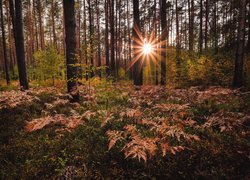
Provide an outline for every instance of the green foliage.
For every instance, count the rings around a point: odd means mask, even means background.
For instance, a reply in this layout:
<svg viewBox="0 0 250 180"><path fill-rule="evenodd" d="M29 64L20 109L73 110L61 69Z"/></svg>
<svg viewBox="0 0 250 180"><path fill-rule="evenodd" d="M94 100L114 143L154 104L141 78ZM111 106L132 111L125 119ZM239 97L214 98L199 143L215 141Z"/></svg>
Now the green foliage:
<svg viewBox="0 0 250 180"><path fill-rule="evenodd" d="M35 64L33 69L33 67L29 69L29 71L30 75L34 75L30 77L34 77L33 76L39 81L52 80L54 84L54 80L60 78L60 79L64 79L65 77L65 72L64 57L60 54L57 51L53 46L51 47L50 48L49 46L44 49L46 50L40 50L35 53L34 56Z"/></svg>
<svg viewBox="0 0 250 180"><path fill-rule="evenodd" d="M124 69L123 68L119 68L118 73L118 77L121 79L126 79L126 73Z"/></svg>
<svg viewBox="0 0 250 180"><path fill-rule="evenodd" d="M200 85L217 85L230 86L232 82L234 69L234 56L226 55L221 53L217 55L209 54L199 55L193 54L189 54L189 52L182 51L181 58L181 65L177 69L176 63L176 54L175 49L171 48L167 50L167 79L168 83L172 86L179 87L186 87ZM177 77L177 70L180 72L180 77ZM250 71L246 69L246 73Z"/></svg>

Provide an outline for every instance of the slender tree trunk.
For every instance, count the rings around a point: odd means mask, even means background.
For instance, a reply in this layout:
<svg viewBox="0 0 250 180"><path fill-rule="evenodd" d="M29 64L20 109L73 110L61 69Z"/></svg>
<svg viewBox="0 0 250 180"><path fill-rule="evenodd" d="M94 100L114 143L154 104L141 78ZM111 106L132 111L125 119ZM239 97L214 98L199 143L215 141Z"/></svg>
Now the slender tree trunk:
<svg viewBox="0 0 250 180"><path fill-rule="evenodd" d="M63 0L64 17L65 31L66 55L67 75L67 86L68 92L72 95L73 99L75 102L79 101L79 92L77 88L77 70L76 63L77 65L76 50L76 29L75 10L75 4L74 0Z"/></svg>
<svg viewBox="0 0 250 180"><path fill-rule="evenodd" d="M248 0L248 37L247 48L247 52L250 53L250 0Z"/></svg>
<svg viewBox="0 0 250 180"><path fill-rule="evenodd" d="M51 5L51 11L52 21L52 25L53 39L53 43L55 48L57 49L57 39L55 27L55 11L54 7L55 9L55 4L54 0L52 0Z"/></svg>
<svg viewBox="0 0 250 180"><path fill-rule="evenodd" d="M233 86L235 87L239 87L243 86L243 68L244 52L245 34L246 15L246 0L240 0L239 13L239 19L237 41L237 46L235 62L235 66L234 77Z"/></svg>
<svg viewBox="0 0 250 180"><path fill-rule="evenodd" d="M157 42L156 53L157 53L156 62L154 65L155 65L155 85L158 85L159 83L159 73L158 68L159 68L158 64L159 50L158 52L159 46L158 48L159 44L158 30L157 15L157 2L158 1L154 0L154 24L153 22L154 26L154 38L155 38Z"/></svg>
<svg viewBox="0 0 250 180"><path fill-rule="evenodd" d="M42 16L42 7L41 0L37 0L38 11L39 25L39 32L40 42L40 46L42 50L45 48L44 31Z"/></svg>
<svg viewBox="0 0 250 180"><path fill-rule="evenodd" d="M6 44L5 29L3 15L3 7L2 0L0 0L0 8L1 22L2 36L3 52L4 63L5 75L7 85L11 84L10 83L10 81L8 69L8 62L7 49Z"/></svg>
<svg viewBox="0 0 250 180"><path fill-rule="evenodd" d="M122 60L121 59L121 48L122 44L121 33L121 0L118 1L117 10L115 11L117 11L119 15L118 22L117 27L118 25L117 36L117 55L118 53L117 58L116 68L117 70L117 78L120 78L118 77L119 75L119 71L121 64Z"/></svg>
<svg viewBox="0 0 250 180"><path fill-rule="evenodd" d="M33 0L33 12L34 18L35 32L35 43L36 41L35 47L36 52L39 48L38 32L37 22L37 18L35 5L35 1Z"/></svg>
<svg viewBox="0 0 250 180"><path fill-rule="evenodd" d="M63 54L66 55L66 45L65 40L66 36L65 38L66 35L65 32L66 34L65 29L65 21L64 12L62 16L63 24L64 24L62 28L62 32L60 33L62 33L63 43L62 41L62 46Z"/></svg>
<svg viewBox="0 0 250 180"><path fill-rule="evenodd" d="M218 54L218 35L217 32L218 34L217 23L217 14L218 16L217 11L217 0L214 0L214 42L215 54Z"/></svg>
<svg viewBox="0 0 250 180"><path fill-rule="evenodd" d="M77 20L76 25L76 45L77 53L79 56L79 58L81 54L80 51L80 43L81 45L80 41L81 43L80 37L80 33L81 23L80 25L81 19L81 13L80 9L81 7L80 0L77 0L77 3L76 12L77 10L76 15L76 22Z"/></svg>
<svg viewBox="0 0 250 180"><path fill-rule="evenodd" d="M35 53L34 42L34 26L32 14L32 7L31 0L28 0L28 17L29 21L28 25L29 27L29 36L30 38L28 48L30 53L29 55L30 61L30 65L32 66L34 65L34 61L33 54Z"/></svg>
<svg viewBox="0 0 250 180"><path fill-rule="evenodd" d="M98 49L97 52L98 50L97 55L97 65L100 69L101 65L101 42L100 27L100 7L99 2L100 1L96 0L97 16L97 38L98 42L97 49ZM101 71L99 68L98 73L99 77L101 77Z"/></svg>
<svg viewBox="0 0 250 180"><path fill-rule="evenodd" d="M205 39L204 37L205 43L205 49L207 52L208 44L208 30L209 16L209 6L210 0L206 0L206 12L205 17L206 15L205 19L206 17L205 22Z"/></svg>
<svg viewBox="0 0 250 180"><path fill-rule="evenodd" d="M133 72L134 78L134 85L139 86L143 84L143 73L142 68L143 70L143 65L140 57L136 57L141 55L138 55L138 47L139 45L137 41L140 40L138 32L141 32L140 23L140 19L139 4L139 0L133 0L133 14L134 18L133 33L133 51L134 57L133 61L135 61L133 66L134 74Z"/></svg>
<svg viewBox="0 0 250 180"><path fill-rule="evenodd" d="M199 35L199 53L202 54L203 44L203 0L200 0L200 28L199 32L200 30Z"/></svg>
<svg viewBox="0 0 250 180"><path fill-rule="evenodd" d="M114 45L115 53L115 74L114 78L115 76L115 81L117 81L118 75L117 77L118 71L118 60L119 62L118 55L118 10L119 12L118 7L118 3L117 1L120 1L118 0L116 1L115 0L115 5L116 9L115 7L116 10L114 15L115 25L115 37L114 35L115 41L114 40L115 44L115 47Z"/></svg>
<svg viewBox="0 0 250 180"><path fill-rule="evenodd" d="M115 38L114 19L114 0L111 0L110 5L110 29L111 41L110 45L111 51L111 74L114 78L115 76L115 49L114 44L115 46L115 41L114 37Z"/></svg>
<svg viewBox="0 0 250 180"><path fill-rule="evenodd" d="M12 69L10 69L12 72L13 77L15 74L14 68L15 64L15 56L14 51L15 53L13 46L14 48L13 41L14 41L13 38L13 33L11 31L11 19L9 11L8 12L9 3L10 2L6 1L7 16L8 24L8 36L9 52L9 57L11 66L10 68Z"/></svg>
<svg viewBox="0 0 250 180"><path fill-rule="evenodd" d="M176 55L177 65L180 65L180 47L181 49L180 45L181 47L180 43L180 39L179 26L179 13L178 6L178 2L179 1L175 0L176 12Z"/></svg>
<svg viewBox="0 0 250 180"><path fill-rule="evenodd" d="M190 8L189 6L189 12L190 10L189 15L189 52L192 53L193 53L194 47L194 0L191 0L191 3L190 0L188 0L189 4Z"/></svg>
<svg viewBox="0 0 250 180"><path fill-rule="evenodd" d="M91 78L94 77L94 69L93 71L94 65L93 50L93 41L94 37L93 24L92 9L91 0L88 0L88 4L89 18L89 39L90 55L90 67L89 65L90 76Z"/></svg>
<svg viewBox="0 0 250 180"><path fill-rule="evenodd" d="M81 13L82 4L81 3L82 1L81 0L77 0L77 5L78 3L77 10L77 26L76 45L78 57L78 63L80 64L79 67L79 76L81 80L82 78L82 73L83 71L82 66L83 62L82 57L81 40Z"/></svg>
<svg viewBox="0 0 250 180"><path fill-rule="evenodd" d="M86 5L85 0L83 0L83 12L84 20L83 24L84 28L83 26L84 32L84 49L85 57L86 69L85 78L88 82L89 76L89 72L87 72L88 68L87 68L89 63L88 62L88 52L87 37L87 22L86 24L87 19L86 16L87 18L86 11Z"/></svg>
<svg viewBox="0 0 250 180"><path fill-rule="evenodd" d="M107 67L106 71L108 77L110 74L110 67L109 52L109 7L108 9L109 5L109 0L105 0L105 49L106 65L107 66L106 69Z"/></svg>
<svg viewBox="0 0 250 180"><path fill-rule="evenodd" d="M132 62L132 56L131 41L131 35L130 20L130 5L129 7L130 3L129 2L131 1L127 0L127 18L128 34L128 47L129 45L128 50L129 64L133 63ZM133 71L130 67L129 69L129 78L132 79L133 79Z"/></svg>
<svg viewBox="0 0 250 180"><path fill-rule="evenodd" d="M167 32L166 19L166 0L160 0L161 8L160 12L161 16L161 27L162 31L161 40L162 43L161 48L161 85L166 85L166 36Z"/></svg>
<svg viewBox="0 0 250 180"><path fill-rule="evenodd" d="M20 0L15 0L15 8L14 10L13 1L11 0L9 0L13 24L13 32L15 40L16 55L18 68L19 78L21 89L27 90L29 87L27 77L26 67L25 56L24 42L23 27L22 5L22 1Z"/></svg>

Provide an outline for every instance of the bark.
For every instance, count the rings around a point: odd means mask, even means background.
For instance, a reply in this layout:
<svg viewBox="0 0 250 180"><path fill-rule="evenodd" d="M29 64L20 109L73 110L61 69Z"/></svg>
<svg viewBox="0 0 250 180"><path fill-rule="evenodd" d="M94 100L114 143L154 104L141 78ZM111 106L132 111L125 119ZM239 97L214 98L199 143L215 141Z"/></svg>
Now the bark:
<svg viewBox="0 0 250 180"><path fill-rule="evenodd" d="M181 62L180 57L180 52L181 54L180 50L181 46L180 44L180 40L179 25L179 13L178 6L178 2L179 1L175 0L176 14L176 53L177 67L177 69L180 64L180 60Z"/></svg>
<svg viewBox="0 0 250 180"><path fill-rule="evenodd" d="M139 45L137 41L134 41L140 39L138 34L137 33L137 32L141 32L140 23L139 3L139 0L133 0L133 15L134 19L133 32L133 48L134 60L136 60L133 66L133 68L134 74L133 72L134 78L134 85L139 86L143 84L143 72L142 74L143 65L141 59L140 57L137 61L136 55L137 56L138 55L137 50L138 52L138 47Z"/></svg>
<svg viewBox="0 0 250 180"><path fill-rule="evenodd" d="M250 53L250 0L248 0L248 37L247 48L247 52Z"/></svg>
<svg viewBox="0 0 250 180"><path fill-rule="evenodd" d="M202 54L203 42L203 0L200 0L200 28L199 32L200 30L199 35L199 53Z"/></svg>
<svg viewBox="0 0 250 180"><path fill-rule="evenodd" d="M114 48L115 42L115 38L114 40L115 36L114 21L114 0L111 0L110 3L110 29L111 41L110 45L111 51L111 74L114 78L115 74L115 46Z"/></svg>
<svg viewBox="0 0 250 180"><path fill-rule="evenodd" d="M63 0L64 17L65 31L66 55L67 75L67 84L68 92L72 95L73 99L75 102L79 101L79 92L77 88L77 70L76 63L77 65L76 50L76 25L75 14L75 10L74 6L75 4L74 0Z"/></svg>
<svg viewBox="0 0 250 180"><path fill-rule="evenodd" d="M97 55L97 65L100 69L101 65L101 42L100 27L100 13L99 2L100 1L96 0L97 16L97 38L98 42L97 49L98 49L97 52L98 50ZM99 77L101 77L101 71L99 68L98 73Z"/></svg>
<svg viewBox="0 0 250 180"><path fill-rule="evenodd" d="M10 2L6 1L7 16L8 24L8 35L9 51L9 60L11 65L10 69L11 68L10 70L12 71L12 75L15 76L14 65L15 67L15 55L13 39L13 33L11 31L11 18L8 10L9 8L9 3Z"/></svg>
<svg viewBox="0 0 250 180"><path fill-rule="evenodd" d="M160 0L161 8L160 13L161 11L161 27L162 31L161 40L162 43L161 48L161 85L166 85L166 39L167 35L166 37L167 32L165 31L167 31L166 20L166 0Z"/></svg>
<svg viewBox="0 0 250 180"><path fill-rule="evenodd" d="M205 43L204 41L205 45L205 50L207 50L208 46L208 30L209 16L209 4L210 0L206 0L206 5L205 20L205 35L204 39Z"/></svg>
<svg viewBox="0 0 250 180"><path fill-rule="evenodd" d="M157 2L158 1L154 0L154 21L153 19L154 23L153 21L154 29L154 38L155 38L157 42L156 53L157 53L156 62L158 62L159 53L158 51L159 47L157 46L159 46L158 41L159 43L158 35L158 31L157 16L157 10L156 5L157 7ZM159 74L158 67L158 63L155 63L155 85L158 85L159 83Z"/></svg>
<svg viewBox="0 0 250 180"><path fill-rule="evenodd" d="M131 44L131 36L130 21L130 11L129 0L127 0L127 18L128 34L128 47L129 45L128 50L129 61L130 65L132 61L132 55L131 51L132 53ZM129 69L129 78L132 79L133 79L133 71L130 67Z"/></svg>
<svg viewBox="0 0 250 180"><path fill-rule="evenodd" d="M217 22L217 14L218 16L217 11L217 0L214 0L214 42L215 54L218 54L218 37Z"/></svg>
<svg viewBox="0 0 250 180"><path fill-rule="evenodd" d="M11 84L10 83L9 73L8 68L8 62L7 49L6 44L5 29L4 22L3 7L2 0L0 0L0 8L1 24L2 36L3 52L4 63L5 75L7 85Z"/></svg>
<svg viewBox="0 0 250 180"><path fill-rule="evenodd" d="M194 0L191 0L191 3L190 0L188 0L189 4L189 52L192 53L193 53L194 47Z"/></svg>
<svg viewBox="0 0 250 180"><path fill-rule="evenodd" d="M84 34L84 41L83 45L84 43L84 47L85 59L86 67L88 67L88 58L87 43L87 27L86 20L87 22L86 17L87 17L86 13L86 9L85 0L83 0L83 12L84 20L83 24ZM88 72L86 72L85 74L85 78L88 82L89 77Z"/></svg>
<svg viewBox="0 0 250 180"><path fill-rule="evenodd" d="M37 0L38 15L39 23L39 32L40 42L40 46L42 50L45 48L44 32L44 30L42 16L42 7L41 0Z"/></svg>
<svg viewBox="0 0 250 180"><path fill-rule="evenodd" d="M54 0L52 0L51 5L51 11L52 21L52 25L53 39L53 44L56 49L57 49L57 39L55 27L55 12L54 7L55 9L55 4Z"/></svg>
<svg viewBox="0 0 250 180"><path fill-rule="evenodd" d="M90 76L91 78L94 77L94 71L93 69L94 65L93 50L93 43L94 35L93 24L92 9L91 0L88 0L88 4L89 18L89 39L90 55L90 67L89 65Z"/></svg>
<svg viewBox="0 0 250 180"><path fill-rule="evenodd" d="M234 77L233 86L236 87L242 87L243 85L243 76L244 52L245 34L246 15L246 0L240 0L239 13L239 20L237 36L237 46L235 62L235 66Z"/></svg>
<svg viewBox="0 0 250 180"><path fill-rule="evenodd" d="M106 63L106 67L107 65L106 70L107 76L111 75L110 74L110 67L109 52L109 7L108 9L109 5L109 0L105 0L105 51Z"/></svg>
<svg viewBox="0 0 250 180"><path fill-rule="evenodd" d="M35 47L36 52L39 48L38 32L37 18L36 15L35 1L33 1L33 12L34 18L35 32L35 43L36 41L35 46Z"/></svg>
<svg viewBox="0 0 250 180"><path fill-rule="evenodd" d="M29 87L27 77L26 67L25 56L24 42L23 27L22 5L22 1L20 0L15 0L15 10L14 8L12 0L10 0L11 16L12 14L13 27L15 42L16 55L18 68L19 78L21 89L27 90Z"/></svg>

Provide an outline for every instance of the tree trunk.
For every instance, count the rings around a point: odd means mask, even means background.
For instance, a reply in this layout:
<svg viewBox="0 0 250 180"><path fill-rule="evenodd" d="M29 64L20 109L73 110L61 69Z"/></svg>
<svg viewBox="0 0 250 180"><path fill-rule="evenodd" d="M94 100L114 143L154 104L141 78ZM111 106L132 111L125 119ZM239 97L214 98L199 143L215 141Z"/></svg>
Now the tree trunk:
<svg viewBox="0 0 250 180"><path fill-rule="evenodd" d="M127 18L128 34L128 50L129 64L133 63L132 62L132 55L131 51L132 53L131 44L131 35L130 20L130 8L129 4L130 6L129 2L131 1L127 0ZM129 69L129 78L132 79L133 79L133 71L130 67Z"/></svg>
<svg viewBox="0 0 250 180"><path fill-rule="evenodd" d="M97 16L97 39L98 41L97 50L98 48L97 52L98 50L97 55L97 66L100 68L101 66L101 42L100 27L100 9L99 11L100 7L99 2L100 1L96 0ZM99 77L101 78L101 71L102 73L101 69L99 69L98 72Z"/></svg>
<svg viewBox="0 0 250 180"><path fill-rule="evenodd" d="M111 0L110 5L110 30L111 40L110 44L111 52L111 74L114 78L115 74L115 48L114 46L115 42L114 37L115 39L114 21L114 0Z"/></svg>
<svg viewBox="0 0 250 180"><path fill-rule="evenodd" d="M43 23L42 18L42 7L41 0L37 0L38 12L39 24L39 28L40 46L42 50L45 48L44 31Z"/></svg>
<svg viewBox="0 0 250 180"><path fill-rule="evenodd" d="M94 78L94 69L93 71L94 66L93 51L93 43L94 35L93 24L92 9L91 0L88 0L88 4L89 18L89 39L90 55L89 53L90 57L89 55L90 59L90 64L89 69L91 79L93 76Z"/></svg>
<svg viewBox="0 0 250 180"><path fill-rule="evenodd" d="M203 26L203 0L200 0L200 28L199 32L200 30L199 35L199 53L202 54L203 42L203 28L202 30Z"/></svg>
<svg viewBox="0 0 250 180"><path fill-rule="evenodd" d="M4 26L3 11L3 7L2 0L0 0L0 14L1 22L2 36L3 52L4 63L5 71L5 76L7 85L11 84L10 83L10 81L8 69L8 61L7 50L6 43L5 30Z"/></svg>
<svg viewBox="0 0 250 180"><path fill-rule="evenodd" d="M194 47L194 0L191 0L191 3L190 0L188 0L189 4L189 52L192 53L193 53Z"/></svg>
<svg viewBox="0 0 250 180"><path fill-rule="evenodd" d="M15 0L15 8L14 8L12 0L9 0L10 4L11 13L13 24L13 31L15 42L16 55L18 68L19 78L21 89L27 90L29 88L28 84L26 68L25 55L24 43L23 26L22 7L22 1L20 0Z"/></svg>
<svg viewBox="0 0 250 180"><path fill-rule="evenodd" d="M207 50L208 46L208 30L209 16L209 1L211 0L206 0L206 7L205 22L205 39L204 37L205 43L205 50Z"/></svg>
<svg viewBox="0 0 250 180"><path fill-rule="evenodd" d="M134 85L139 86L143 84L143 73L142 68L143 70L143 65L140 57L136 57L141 55L138 54L138 46L140 46L138 42L136 41L140 40L138 32L140 33L141 32L140 25L140 21L139 4L139 0L133 0L133 14L134 18L133 33L133 51L134 57L133 61L135 61L133 66L134 74L133 72L134 78Z"/></svg>
<svg viewBox="0 0 250 180"><path fill-rule="evenodd" d="M217 0L214 0L214 42L215 54L218 54L218 35L217 32L218 34L217 23L217 14L218 16L217 11Z"/></svg>
<svg viewBox="0 0 250 180"><path fill-rule="evenodd" d="M250 53L250 0L248 0L248 37L247 48L247 52Z"/></svg>
<svg viewBox="0 0 250 180"><path fill-rule="evenodd" d="M119 78L119 70L122 62L121 57L121 48L122 44L121 31L121 9L120 11L121 7L121 0L119 0L117 6L117 8L120 10L117 10L117 11L119 15L119 19L117 16L116 18L118 19L117 28L118 26L117 33L117 60L116 67L117 71L116 75L117 73L117 78Z"/></svg>
<svg viewBox="0 0 250 180"><path fill-rule="evenodd" d="M63 0L64 17L65 31L66 55L67 75L67 82L68 94L69 92L72 96L75 102L79 101L79 92L77 88L77 70L76 63L77 65L76 50L76 29L75 10L75 4L74 0Z"/></svg>
<svg viewBox="0 0 250 180"><path fill-rule="evenodd" d="M166 0L160 0L161 7L159 8L161 8L160 13L161 11L161 27L162 31L161 40L162 43L161 48L161 85L165 86L166 84L166 36L167 32L166 19Z"/></svg>
<svg viewBox="0 0 250 180"><path fill-rule="evenodd" d="M156 59L156 63L154 63L155 67L155 85L158 85L159 83L159 73L158 68L159 68L158 64L159 50L158 52L159 46L158 48L159 44L158 31L157 14L157 2L158 1L154 0L154 20L153 24L154 28L154 37L156 40L157 45L156 46L156 52L157 56Z"/></svg>
<svg viewBox="0 0 250 180"><path fill-rule="evenodd" d="M35 32L35 40L36 44L35 45L35 50L37 51L39 48L38 31L37 22L36 10L35 5L35 1L33 1L33 14L34 18Z"/></svg>
<svg viewBox="0 0 250 180"><path fill-rule="evenodd" d="M234 77L233 86L236 87L242 87L243 85L243 69L244 51L245 33L246 14L246 0L240 0L239 13L239 20L238 29L237 42L237 46L235 62L235 66Z"/></svg>
<svg viewBox="0 0 250 180"><path fill-rule="evenodd" d="M181 60L180 56L181 52L180 38L179 27L179 17L178 2L179 1L175 0L176 14L176 61L177 65L176 63L177 67L176 65L177 76L179 79L180 75L180 68Z"/></svg>
<svg viewBox="0 0 250 180"><path fill-rule="evenodd" d="M7 16L8 22L8 35L9 51L9 60L11 64L11 67L12 75L15 76L15 72L14 68L15 64L15 55L14 46L13 33L11 31L11 21L10 12L8 11L9 7L9 3L10 2L6 1Z"/></svg>
<svg viewBox="0 0 250 180"><path fill-rule="evenodd" d="M53 39L53 44L56 49L57 49L57 40L55 26L55 12L54 7L55 9L54 4L55 3L54 0L52 0L51 5L51 11L52 21L52 25Z"/></svg>
<svg viewBox="0 0 250 180"><path fill-rule="evenodd" d="M105 49L106 65L106 69L107 67L106 72L108 77L110 74L110 68L109 53L109 7L108 9L109 5L109 0L105 0Z"/></svg>
<svg viewBox="0 0 250 180"><path fill-rule="evenodd" d="M87 18L86 11L86 5L85 0L83 0L83 12L84 20L83 24L84 36L84 48L85 58L86 68L85 68L86 70L85 74L85 78L88 82L89 76L89 75L87 71L88 67L87 69L88 65L88 52L87 37L87 26L86 22L87 20L86 16Z"/></svg>

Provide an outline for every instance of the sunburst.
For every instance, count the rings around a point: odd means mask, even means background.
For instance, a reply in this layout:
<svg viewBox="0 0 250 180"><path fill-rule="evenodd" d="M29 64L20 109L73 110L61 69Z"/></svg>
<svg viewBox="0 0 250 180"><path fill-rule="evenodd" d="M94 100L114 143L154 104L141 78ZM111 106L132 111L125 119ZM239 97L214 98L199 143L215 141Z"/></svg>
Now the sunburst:
<svg viewBox="0 0 250 180"><path fill-rule="evenodd" d="M161 36L156 36L155 29L149 35L143 36L140 30L135 26L134 29L135 33L136 33L138 38L133 38L133 40L135 43L133 46L133 58L130 64L129 69L133 67L134 64L138 61L140 61L140 68L142 68L145 63L150 66L150 62L152 62L157 66L158 66L161 59L161 51L166 50L161 48L164 43L166 43L166 41L161 41Z"/></svg>
<svg viewBox="0 0 250 180"><path fill-rule="evenodd" d="M143 53L147 55L151 53L152 53L153 49L152 45L149 43L145 43L143 46Z"/></svg>

